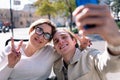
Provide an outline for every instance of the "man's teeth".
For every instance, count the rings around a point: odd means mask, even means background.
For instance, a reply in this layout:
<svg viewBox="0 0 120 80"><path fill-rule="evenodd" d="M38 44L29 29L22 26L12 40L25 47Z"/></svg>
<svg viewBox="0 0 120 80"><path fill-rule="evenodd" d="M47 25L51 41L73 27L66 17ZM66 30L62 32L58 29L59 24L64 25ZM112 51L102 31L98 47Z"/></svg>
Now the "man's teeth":
<svg viewBox="0 0 120 80"><path fill-rule="evenodd" d="M68 45L69 44L66 44L61 47L59 48L62 49Z"/></svg>

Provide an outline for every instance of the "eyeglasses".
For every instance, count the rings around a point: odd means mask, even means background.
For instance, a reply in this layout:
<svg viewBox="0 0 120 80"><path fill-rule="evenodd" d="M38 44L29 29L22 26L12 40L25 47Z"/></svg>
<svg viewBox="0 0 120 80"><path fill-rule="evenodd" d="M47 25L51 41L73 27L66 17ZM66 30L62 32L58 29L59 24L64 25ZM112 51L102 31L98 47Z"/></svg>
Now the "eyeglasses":
<svg viewBox="0 0 120 80"><path fill-rule="evenodd" d="M36 27L35 29L35 33L39 35L39 36L43 35L44 37L44 39L49 40L51 39L51 34L43 31L43 29L39 27Z"/></svg>

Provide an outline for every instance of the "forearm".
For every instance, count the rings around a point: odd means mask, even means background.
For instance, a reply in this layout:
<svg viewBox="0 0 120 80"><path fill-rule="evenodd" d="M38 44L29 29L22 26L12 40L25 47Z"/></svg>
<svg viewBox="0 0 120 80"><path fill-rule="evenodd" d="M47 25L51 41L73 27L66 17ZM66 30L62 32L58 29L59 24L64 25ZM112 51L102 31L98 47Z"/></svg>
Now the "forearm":
<svg viewBox="0 0 120 80"><path fill-rule="evenodd" d="M82 35L94 34L98 34L109 44L116 47L120 46L120 34L118 26L115 21L108 6L102 5L87 5L83 6L77 7L73 13L73 16L75 16L76 27L77 26L79 30L82 30ZM120 55L120 50L118 49L117 51L112 48L111 49L108 45L109 51L112 53L110 54L116 55ZM90 24L88 25L94 24L95 26L95 28L87 29L84 28L84 27L86 24ZM103 13L104 14L99 14L99 13Z"/></svg>
<svg viewBox="0 0 120 80"><path fill-rule="evenodd" d="M108 39L110 40L107 41L108 52L109 51L111 55L120 55L120 33L116 34L118 35L110 36L112 37Z"/></svg>
<svg viewBox="0 0 120 80"><path fill-rule="evenodd" d="M120 55L120 45L116 46L110 45L108 45L108 51L110 54L115 56Z"/></svg>
<svg viewBox="0 0 120 80"><path fill-rule="evenodd" d="M0 77L1 75L0 80L8 80L9 77L11 72L12 72L13 68L9 68L8 66L5 67L1 70L0 68Z"/></svg>
<svg viewBox="0 0 120 80"><path fill-rule="evenodd" d="M8 80L8 78L10 74L13 69L8 67L8 58L3 51L2 53L1 51L0 56L0 77L1 75L0 80Z"/></svg>

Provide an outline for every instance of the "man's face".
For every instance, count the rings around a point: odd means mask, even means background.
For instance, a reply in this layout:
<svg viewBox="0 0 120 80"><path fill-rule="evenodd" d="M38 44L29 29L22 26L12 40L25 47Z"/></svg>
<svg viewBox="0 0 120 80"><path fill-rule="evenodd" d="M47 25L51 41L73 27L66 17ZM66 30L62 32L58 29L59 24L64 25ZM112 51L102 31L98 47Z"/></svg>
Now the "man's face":
<svg viewBox="0 0 120 80"><path fill-rule="evenodd" d="M56 32L53 38L53 40L54 46L58 53L62 55L65 55L75 51L75 46L76 42L75 39L72 39L69 34L65 31L64 30L60 30Z"/></svg>

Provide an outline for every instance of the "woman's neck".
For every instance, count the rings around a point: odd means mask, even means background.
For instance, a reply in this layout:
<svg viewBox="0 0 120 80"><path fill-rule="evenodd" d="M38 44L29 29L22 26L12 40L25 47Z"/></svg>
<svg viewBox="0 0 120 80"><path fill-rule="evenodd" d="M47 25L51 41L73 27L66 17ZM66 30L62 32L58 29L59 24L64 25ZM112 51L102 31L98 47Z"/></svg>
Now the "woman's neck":
<svg viewBox="0 0 120 80"><path fill-rule="evenodd" d="M24 48L24 51L27 57L28 56L29 57L33 55L37 50L38 49L36 49L28 44L28 46L27 44Z"/></svg>

